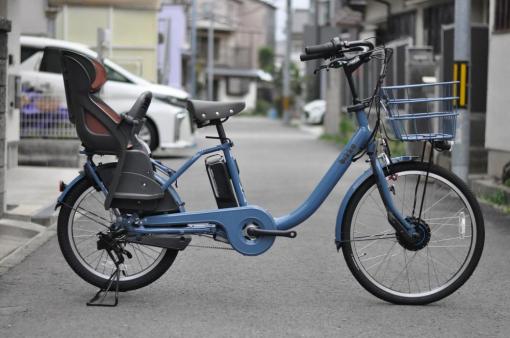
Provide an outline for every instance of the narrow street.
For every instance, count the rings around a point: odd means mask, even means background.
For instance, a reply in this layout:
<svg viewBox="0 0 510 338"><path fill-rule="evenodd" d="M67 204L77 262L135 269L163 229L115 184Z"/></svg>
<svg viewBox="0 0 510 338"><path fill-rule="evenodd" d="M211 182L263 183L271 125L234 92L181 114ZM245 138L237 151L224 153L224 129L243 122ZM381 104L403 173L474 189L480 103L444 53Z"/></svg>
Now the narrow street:
<svg viewBox="0 0 510 338"><path fill-rule="evenodd" d="M7 337L298 337L394 337L398 336L435 337L456 337L507 336L510 329L510 294L507 290L510 278L510 217L499 215L485 205L486 239L484 254L474 275L460 290L440 302L424 307L396 306L379 300L364 290L349 273L341 252L337 253L334 243L335 220L343 194L368 165L361 159L353 165L317 213L296 229L299 235L295 239L279 238L271 250L259 257L244 257L232 251L191 247L180 253L171 269L160 279L146 288L122 294L118 308L92 308L85 305L97 290L74 274L61 255L56 238L50 240L25 260L0 278L0 337ZM225 124L227 134L235 143L234 151L239 164L241 177L249 203L265 207L276 217L290 212L307 197L338 154L337 147L297 128L283 127L281 123L260 118L233 118ZM178 190L189 211L216 207L201 159L178 183ZM199 148L217 141L204 139L204 135L214 135L215 129L207 128L198 134ZM175 169L185 159L181 159L163 159ZM216 244L199 239L191 244Z"/></svg>

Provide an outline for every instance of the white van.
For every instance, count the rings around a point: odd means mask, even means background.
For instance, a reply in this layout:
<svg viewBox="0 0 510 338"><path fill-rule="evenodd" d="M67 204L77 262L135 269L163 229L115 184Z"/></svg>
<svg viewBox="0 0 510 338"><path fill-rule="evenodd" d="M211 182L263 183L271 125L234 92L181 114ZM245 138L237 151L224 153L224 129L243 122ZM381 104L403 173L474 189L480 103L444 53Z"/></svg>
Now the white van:
<svg viewBox="0 0 510 338"><path fill-rule="evenodd" d="M157 154L181 155L183 150L195 145L194 134L194 127L189 114L185 108L188 95L185 91L167 86L153 84L131 73L105 57L103 62L106 69L108 80L103 87L101 94L102 98L118 113L127 112L141 93L145 91L151 91L154 96L147 115L147 121L139 135L150 147ZM65 92L58 53L51 49L45 50L46 47L61 48L79 52L92 57L97 57L97 53L81 44L66 41L36 37L22 36L20 40L21 50L21 63L17 72L21 79L23 91L29 91L51 95L59 100L61 104L65 105Z"/></svg>

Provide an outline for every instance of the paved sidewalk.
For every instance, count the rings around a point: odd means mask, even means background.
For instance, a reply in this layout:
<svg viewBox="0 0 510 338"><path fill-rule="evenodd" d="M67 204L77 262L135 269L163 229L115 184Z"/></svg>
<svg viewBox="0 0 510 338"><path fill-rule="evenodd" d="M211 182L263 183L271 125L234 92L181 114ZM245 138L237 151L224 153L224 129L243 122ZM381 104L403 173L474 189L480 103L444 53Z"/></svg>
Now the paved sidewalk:
<svg viewBox="0 0 510 338"><path fill-rule="evenodd" d="M59 194L58 183L61 179L68 183L78 172L78 168L59 168L20 166L8 170L6 176L6 202L7 210L0 222L0 275L19 263L29 254L54 235L54 224L56 220L56 213L54 209L55 201Z"/></svg>
<svg viewBox="0 0 510 338"><path fill-rule="evenodd" d="M52 203L59 196L58 185L59 181L62 180L67 183L74 178L78 174L79 168L65 168L47 167L25 166L19 166L19 167L8 170L6 177L6 201L8 206L18 206L14 209L10 210L11 213L17 213L26 214L35 211Z"/></svg>

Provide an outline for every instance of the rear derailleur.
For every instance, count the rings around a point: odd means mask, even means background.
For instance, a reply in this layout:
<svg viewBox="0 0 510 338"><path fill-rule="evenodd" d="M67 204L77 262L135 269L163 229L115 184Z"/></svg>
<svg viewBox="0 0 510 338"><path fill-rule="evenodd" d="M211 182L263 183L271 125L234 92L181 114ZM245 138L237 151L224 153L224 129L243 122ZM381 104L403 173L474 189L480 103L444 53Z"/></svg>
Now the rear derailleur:
<svg viewBox="0 0 510 338"><path fill-rule="evenodd" d="M129 251L125 250L121 244L126 235L126 232L123 228L118 230L105 233L101 232L97 234L98 238L97 245L97 250L106 250L108 255L115 265L115 269L105 284L105 287L99 289L95 296L86 303L87 306L99 306L112 307L117 306L118 300L120 277L121 272L125 277L126 275L125 271L121 269L121 266L124 262L124 255L131 259L132 255ZM115 282L114 299L113 303L106 303L105 300L109 292L112 291L112 287Z"/></svg>

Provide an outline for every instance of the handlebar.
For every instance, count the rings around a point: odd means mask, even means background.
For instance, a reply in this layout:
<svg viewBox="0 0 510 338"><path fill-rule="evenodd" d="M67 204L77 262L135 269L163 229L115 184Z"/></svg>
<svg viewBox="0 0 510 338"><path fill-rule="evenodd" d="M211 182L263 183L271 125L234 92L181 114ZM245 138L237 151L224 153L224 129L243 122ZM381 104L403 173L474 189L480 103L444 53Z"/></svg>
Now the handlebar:
<svg viewBox="0 0 510 338"><path fill-rule="evenodd" d="M337 36L328 42L323 44L307 46L305 48L305 54L300 55L300 61L306 61L318 59L325 59L336 56L343 56L344 53L349 52L361 51L362 52L368 52L374 49L374 44L371 42L366 40L346 41L341 41Z"/></svg>

